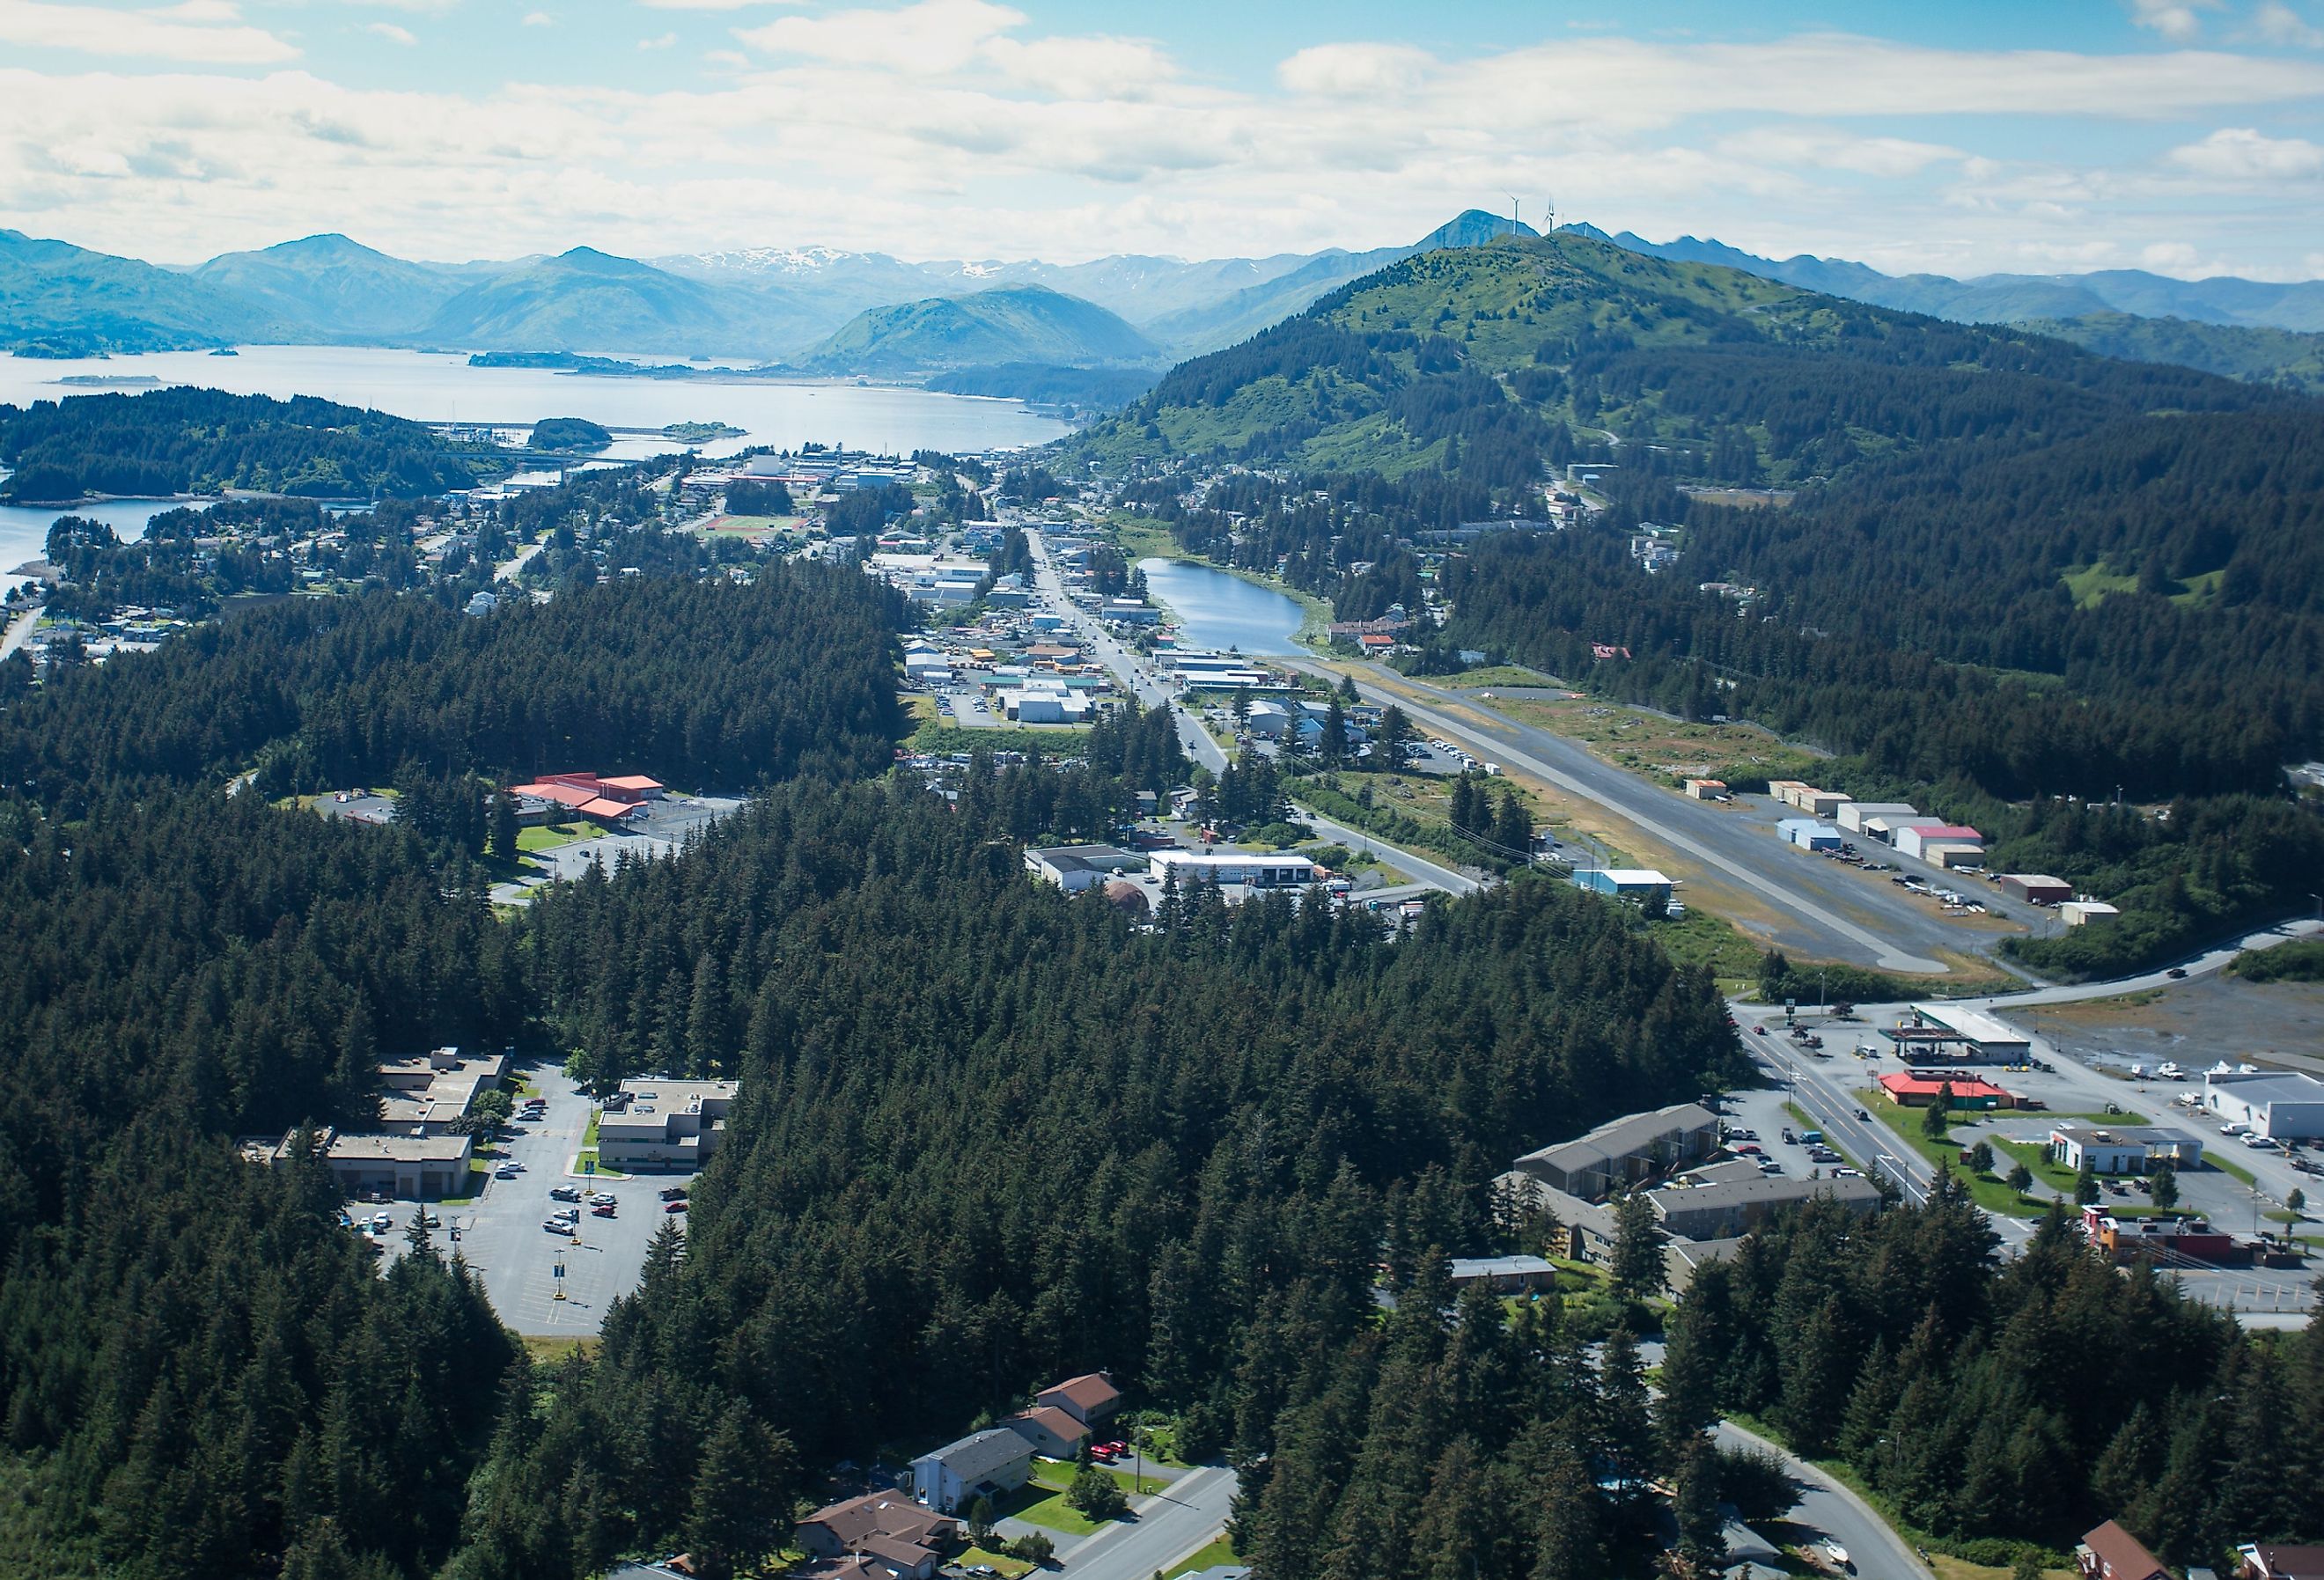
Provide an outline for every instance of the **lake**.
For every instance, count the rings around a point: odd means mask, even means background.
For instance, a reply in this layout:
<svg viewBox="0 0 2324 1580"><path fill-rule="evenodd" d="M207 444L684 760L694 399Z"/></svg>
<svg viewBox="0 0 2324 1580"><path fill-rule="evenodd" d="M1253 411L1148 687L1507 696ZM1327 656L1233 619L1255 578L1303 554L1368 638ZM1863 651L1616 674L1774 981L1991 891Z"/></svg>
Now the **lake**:
<svg viewBox="0 0 2324 1580"><path fill-rule="evenodd" d="M748 432L696 447L713 457L756 446L794 449L809 441L899 455L922 448L955 452L1034 446L1062 437L1069 427L1011 402L940 394L915 389L715 379L667 380L562 374L541 370L469 367L465 355L372 347L244 346L232 358L185 351L54 361L0 356L0 404L108 393L106 386L61 383L72 376L157 381L279 397L314 395L419 420L526 427L547 416L578 416L611 428L660 428L679 421L722 421ZM0 508L0 573L40 553L54 513ZM83 507L78 513L107 519L126 538L165 504L122 502L122 507ZM679 448L659 437L622 436L605 456L636 459ZM131 394L153 385L120 385Z"/></svg>
<svg viewBox="0 0 2324 1580"><path fill-rule="evenodd" d="M1178 615L1184 640L1213 650L1235 649L1246 654L1282 654L1296 651L1294 638L1304 622L1303 606L1286 596L1222 570L1185 561L1149 558L1138 562L1151 594Z"/></svg>

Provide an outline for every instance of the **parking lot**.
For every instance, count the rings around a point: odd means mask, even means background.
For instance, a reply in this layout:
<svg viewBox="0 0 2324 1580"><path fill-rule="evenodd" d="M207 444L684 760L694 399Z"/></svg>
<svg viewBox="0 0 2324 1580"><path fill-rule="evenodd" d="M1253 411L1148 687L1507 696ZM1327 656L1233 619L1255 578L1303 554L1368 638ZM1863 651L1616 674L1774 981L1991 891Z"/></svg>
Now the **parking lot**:
<svg viewBox="0 0 2324 1580"><path fill-rule="evenodd" d="M646 803L650 809L645 818L613 832L530 855L534 875L524 882L495 884L491 898L501 903L525 903L532 888L554 879L577 879L591 864L610 872L625 854L646 857L675 855L687 834L736 810L743 804L742 798L708 795L687 796L671 795L664 800Z"/></svg>
<svg viewBox="0 0 2324 1580"><path fill-rule="evenodd" d="M658 1190L688 1183L689 1176L659 1174L622 1180L591 1181L572 1169L587 1126L591 1105L584 1093L555 1065L536 1065L524 1072L535 1090L548 1099L543 1121L520 1124L502 1146L503 1160L523 1165L514 1179L483 1178L481 1193L469 1204L431 1206L445 1225L437 1244L449 1252L451 1231L458 1231L456 1248L479 1274L497 1315L514 1331L530 1335L588 1337L596 1332L611 1299L635 1288L649 1243L666 1218ZM618 1198L615 1217L590 1216L585 1205L574 1235L550 1234L542 1225L553 1209L569 1205L552 1200L548 1192L557 1185L604 1190ZM401 1202L383 1206L351 1203L348 1209L360 1221L383 1210L394 1224L386 1240L388 1260L404 1252L403 1234L417 1204ZM562 1261L566 1298L558 1300L556 1269Z"/></svg>

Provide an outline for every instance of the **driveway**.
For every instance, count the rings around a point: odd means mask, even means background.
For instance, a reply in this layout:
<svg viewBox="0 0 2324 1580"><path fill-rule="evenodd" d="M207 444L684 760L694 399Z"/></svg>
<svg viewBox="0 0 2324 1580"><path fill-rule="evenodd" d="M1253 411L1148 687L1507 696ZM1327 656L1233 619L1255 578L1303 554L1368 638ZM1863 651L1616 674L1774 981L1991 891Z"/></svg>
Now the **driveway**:
<svg viewBox="0 0 2324 1580"><path fill-rule="evenodd" d="M1932 1580L1931 1569L1918 1561L1913 1549L1863 1500L1817 1468L1739 1427L1722 1421L1713 1430L1720 1447L1732 1451L1755 1448L1775 1455L1801 1488L1800 1499L1787 1520L1837 1541L1847 1550L1859 1580Z"/></svg>

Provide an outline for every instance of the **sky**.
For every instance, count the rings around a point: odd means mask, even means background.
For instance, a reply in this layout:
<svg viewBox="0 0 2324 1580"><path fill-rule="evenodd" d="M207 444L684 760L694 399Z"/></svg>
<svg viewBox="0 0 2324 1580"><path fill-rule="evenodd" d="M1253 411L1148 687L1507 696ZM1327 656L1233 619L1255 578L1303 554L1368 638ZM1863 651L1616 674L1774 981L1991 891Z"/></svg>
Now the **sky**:
<svg viewBox="0 0 2324 1580"><path fill-rule="evenodd" d="M1893 273L2066 272L2116 267L2282 280L2324 277L2324 0L1754 0L1560 4L1551 0L1177 0L1167 5L1052 0L0 0L0 226L173 264L334 229L400 256L499 259L586 245L632 256L757 247L876 250L908 258L1081 260L1121 252L1209 258L1407 244L1466 207L1633 230L1657 241L1692 233L1764 254L1849 257Z"/></svg>

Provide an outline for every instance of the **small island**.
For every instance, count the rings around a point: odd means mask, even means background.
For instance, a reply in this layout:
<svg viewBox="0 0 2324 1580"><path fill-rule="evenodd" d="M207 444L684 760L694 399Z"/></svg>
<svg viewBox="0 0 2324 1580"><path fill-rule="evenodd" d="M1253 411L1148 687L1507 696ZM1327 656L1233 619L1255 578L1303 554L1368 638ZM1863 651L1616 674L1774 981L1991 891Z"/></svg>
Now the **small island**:
<svg viewBox="0 0 2324 1580"><path fill-rule="evenodd" d="M592 453L604 450L613 443L611 432L600 425L578 417L560 417L541 420L534 426L530 439L530 448L535 450L565 453Z"/></svg>
<svg viewBox="0 0 2324 1580"><path fill-rule="evenodd" d="M667 425L659 430L663 438L686 445L696 445L730 438L746 437L748 430L719 421L680 421Z"/></svg>

